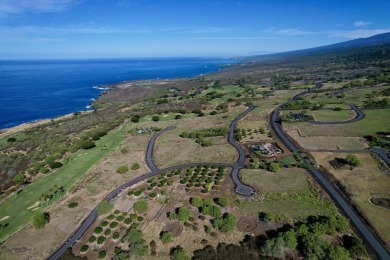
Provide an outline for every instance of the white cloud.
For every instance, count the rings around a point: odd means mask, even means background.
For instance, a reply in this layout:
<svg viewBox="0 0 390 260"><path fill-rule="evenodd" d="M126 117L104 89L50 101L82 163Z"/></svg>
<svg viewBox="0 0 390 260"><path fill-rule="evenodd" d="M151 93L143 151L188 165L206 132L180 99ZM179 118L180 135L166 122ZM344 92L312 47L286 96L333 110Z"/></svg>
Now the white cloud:
<svg viewBox="0 0 390 260"><path fill-rule="evenodd" d="M351 39L361 38L365 38L379 34L390 32L390 28L385 28L387 29L362 29L347 31L337 31L329 32L328 35L330 37L346 38Z"/></svg>
<svg viewBox="0 0 390 260"><path fill-rule="evenodd" d="M370 23L372 22L360 21L355 21L354 23L355 27L367 27L372 24Z"/></svg>
<svg viewBox="0 0 390 260"><path fill-rule="evenodd" d="M40 13L59 12L64 11L72 5L79 1L77 0L0 0L0 13L7 14L33 13Z"/></svg>
<svg viewBox="0 0 390 260"><path fill-rule="evenodd" d="M295 28L278 29L274 27L270 28L263 31L265 32L278 35L291 36L299 36L317 34L314 32L309 31L305 31Z"/></svg>

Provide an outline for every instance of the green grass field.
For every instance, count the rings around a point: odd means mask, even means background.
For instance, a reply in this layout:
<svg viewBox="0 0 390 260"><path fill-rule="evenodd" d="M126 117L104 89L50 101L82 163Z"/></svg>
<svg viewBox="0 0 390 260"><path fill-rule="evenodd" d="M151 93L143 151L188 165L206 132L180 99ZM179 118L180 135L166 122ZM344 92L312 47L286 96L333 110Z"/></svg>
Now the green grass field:
<svg viewBox="0 0 390 260"><path fill-rule="evenodd" d="M38 201L42 193L48 193L54 185L63 186L66 192L79 181L88 170L118 146L123 141L128 130L132 124L128 124L120 128L112 131L95 143L96 147L92 149L79 151L72 155L68 163L64 165L56 171L48 175L41 178L27 187L17 195L15 195L0 205L0 219L7 217L8 218L0 222L0 224L9 224L9 226L0 231L0 241L4 241L8 237L26 224L31 221L33 215L46 209L48 205L42 203L37 207L31 207ZM51 200L49 204L50 205L59 200L60 196Z"/></svg>
<svg viewBox="0 0 390 260"><path fill-rule="evenodd" d="M343 121L354 118L355 116L355 112L352 110L343 110L339 111L329 110L314 110L316 111L311 111L307 113L313 115L314 119L318 121Z"/></svg>
<svg viewBox="0 0 390 260"><path fill-rule="evenodd" d="M159 117L159 121L164 121L175 120L175 116L177 115L181 115L182 117L182 119L191 118L197 117L197 115L192 113L191 114L187 114L171 113L166 113L168 114L154 115L148 115L141 118L140 119L140 123L145 122L147 122L152 121L152 117L154 116L158 116Z"/></svg>

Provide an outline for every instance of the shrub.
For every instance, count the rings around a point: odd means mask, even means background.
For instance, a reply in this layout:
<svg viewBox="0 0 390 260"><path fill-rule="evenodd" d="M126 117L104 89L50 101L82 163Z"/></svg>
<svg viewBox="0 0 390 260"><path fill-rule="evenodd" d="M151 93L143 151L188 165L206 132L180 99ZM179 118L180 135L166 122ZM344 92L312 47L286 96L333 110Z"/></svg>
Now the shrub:
<svg viewBox="0 0 390 260"><path fill-rule="evenodd" d="M157 197L157 193L154 192L150 194L149 197L152 198L153 198Z"/></svg>
<svg viewBox="0 0 390 260"><path fill-rule="evenodd" d="M104 251L100 251L99 254L99 259L104 259L106 256L106 252Z"/></svg>
<svg viewBox="0 0 390 260"><path fill-rule="evenodd" d="M191 205L195 207L199 208L203 206L203 200L199 197L192 197L190 200Z"/></svg>
<svg viewBox="0 0 390 260"><path fill-rule="evenodd" d="M95 147L97 145L92 141L90 140L86 140L81 143L81 148L84 149L90 149Z"/></svg>
<svg viewBox="0 0 390 260"><path fill-rule="evenodd" d="M182 115L176 115L174 119L176 119L177 120L182 118Z"/></svg>
<svg viewBox="0 0 390 260"><path fill-rule="evenodd" d="M106 218L109 220L111 220L115 218L115 216L114 215L110 215Z"/></svg>
<svg viewBox="0 0 390 260"><path fill-rule="evenodd" d="M214 111L210 112L210 115L216 115L217 113L217 111Z"/></svg>
<svg viewBox="0 0 390 260"><path fill-rule="evenodd" d="M133 163L131 167L131 171L132 169L134 171L139 169L140 168L140 164L136 162L137 163Z"/></svg>
<svg viewBox="0 0 390 260"><path fill-rule="evenodd" d="M128 170L128 166L126 165L122 165L118 167L117 172L118 173L123 174L127 172Z"/></svg>
<svg viewBox="0 0 390 260"><path fill-rule="evenodd" d="M99 226L95 228L94 233L99 234L101 234L103 230L103 228Z"/></svg>
<svg viewBox="0 0 390 260"><path fill-rule="evenodd" d="M134 195L134 191L130 191L126 194L129 196Z"/></svg>
<svg viewBox="0 0 390 260"><path fill-rule="evenodd" d="M49 165L51 169L53 169L60 168L63 164L60 162L55 161L55 162L50 163L50 165Z"/></svg>
<svg viewBox="0 0 390 260"><path fill-rule="evenodd" d="M96 237L92 235L91 237L90 235L90 238L88 240L89 243L92 243L96 241Z"/></svg>
<svg viewBox="0 0 390 260"><path fill-rule="evenodd" d="M125 224L130 224L132 222L131 218L126 218L124 221Z"/></svg>
<svg viewBox="0 0 390 260"><path fill-rule="evenodd" d="M102 202L98 204L97 209L97 211L99 215L103 215L108 213L113 209L113 205L110 203L106 201L102 201Z"/></svg>
<svg viewBox="0 0 390 260"><path fill-rule="evenodd" d="M100 224L102 227L106 227L109 223L108 221L104 221Z"/></svg>
<svg viewBox="0 0 390 260"><path fill-rule="evenodd" d="M112 222L111 224L110 222L110 226L109 224L110 228L114 228L113 229L117 227L118 226L118 222Z"/></svg>
<svg viewBox="0 0 390 260"><path fill-rule="evenodd" d="M121 153L128 153L129 152L128 147L125 147L121 149Z"/></svg>
<svg viewBox="0 0 390 260"><path fill-rule="evenodd" d="M88 245L84 245L80 248L80 252L82 252L83 253L88 251L89 247Z"/></svg>
<svg viewBox="0 0 390 260"><path fill-rule="evenodd" d="M32 219L32 226L36 229L40 229L44 227L50 221L50 217L48 213L39 213L35 215L34 215Z"/></svg>
<svg viewBox="0 0 390 260"><path fill-rule="evenodd" d="M104 235L109 236L111 234L111 230L110 229L106 229L108 230L105 230Z"/></svg>
<svg viewBox="0 0 390 260"><path fill-rule="evenodd" d="M119 232L115 232L112 237L114 239L118 239L120 236Z"/></svg>
<svg viewBox="0 0 390 260"><path fill-rule="evenodd" d="M137 214L132 214L130 215L131 219L135 220L136 218L137 220Z"/></svg>
<svg viewBox="0 0 390 260"><path fill-rule="evenodd" d="M125 219L124 216L118 216L116 219L116 220L121 222Z"/></svg>
<svg viewBox="0 0 390 260"><path fill-rule="evenodd" d="M106 240L107 239L103 236L99 237L97 240L97 244L99 244L99 245L104 243Z"/></svg>
<svg viewBox="0 0 390 260"><path fill-rule="evenodd" d="M17 139L12 137L10 138L9 139L8 137L7 142L12 143L17 141Z"/></svg>
<svg viewBox="0 0 390 260"><path fill-rule="evenodd" d="M136 196L140 196L143 192L143 189L141 189L134 192L135 197Z"/></svg>
<svg viewBox="0 0 390 260"><path fill-rule="evenodd" d="M152 120L156 122L160 120L159 116L154 116L153 115Z"/></svg>
<svg viewBox="0 0 390 260"><path fill-rule="evenodd" d="M74 208L78 206L78 203L76 202L71 202L69 203L68 204L68 208Z"/></svg>
<svg viewBox="0 0 390 260"><path fill-rule="evenodd" d="M148 202L145 200L139 200L141 201L137 201L134 205L134 207L133 205L135 211L141 213L143 213L147 211L148 207Z"/></svg>
<svg viewBox="0 0 390 260"><path fill-rule="evenodd" d="M144 218L142 216L138 216L137 219L138 222L140 222L144 221Z"/></svg>
<svg viewBox="0 0 390 260"><path fill-rule="evenodd" d="M168 243L173 241L173 236L171 232L163 232L160 236L160 237L161 242L165 243L163 244Z"/></svg>
<svg viewBox="0 0 390 260"><path fill-rule="evenodd" d="M218 204L222 207L226 207L228 205L228 201L227 198L219 198L218 200Z"/></svg>

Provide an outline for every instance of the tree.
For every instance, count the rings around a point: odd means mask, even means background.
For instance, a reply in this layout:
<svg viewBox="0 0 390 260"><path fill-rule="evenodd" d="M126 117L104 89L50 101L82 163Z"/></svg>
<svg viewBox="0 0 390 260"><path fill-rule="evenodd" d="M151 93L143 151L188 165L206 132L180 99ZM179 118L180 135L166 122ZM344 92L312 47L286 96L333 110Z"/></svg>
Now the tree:
<svg viewBox="0 0 390 260"><path fill-rule="evenodd" d="M117 168L117 173L123 174L127 172L128 170L128 166L126 165L122 165Z"/></svg>
<svg viewBox="0 0 390 260"><path fill-rule="evenodd" d="M173 241L173 237L172 233L168 231L169 232L165 232L161 233L160 238L160 239L164 244L167 243L171 242Z"/></svg>
<svg viewBox="0 0 390 260"><path fill-rule="evenodd" d="M218 204L222 207L226 207L228 204L228 199L226 198L219 198L218 200Z"/></svg>
<svg viewBox="0 0 390 260"><path fill-rule="evenodd" d="M141 201L137 201L134 205L134 210L140 213L143 213L147 211L148 207L148 202L145 200L139 200Z"/></svg>
<svg viewBox="0 0 390 260"><path fill-rule="evenodd" d="M90 149L95 147L97 145L92 141L90 140L86 140L81 143L81 148L84 149Z"/></svg>
<svg viewBox="0 0 390 260"><path fill-rule="evenodd" d="M195 207L199 208L203 206L203 200L199 197L192 197L190 200L191 205Z"/></svg>
<svg viewBox="0 0 390 260"><path fill-rule="evenodd" d="M177 120L182 118L182 115L176 115L174 119L176 119Z"/></svg>
<svg viewBox="0 0 390 260"><path fill-rule="evenodd" d="M361 165L361 162L357 156L353 154L348 154L345 160L346 160L347 163L353 167L357 167L357 166Z"/></svg>
<svg viewBox="0 0 390 260"><path fill-rule="evenodd" d="M221 218L214 219L213 224L214 226L219 228L221 232L228 232L234 230L234 229L236 225L236 218L233 214L227 213Z"/></svg>
<svg viewBox="0 0 390 260"><path fill-rule="evenodd" d="M206 215L209 215L216 218L220 218L222 215L221 208L216 205L206 205L202 207L202 213Z"/></svg>
<svg viewBox="0 0 390 260"><path fill-rule="evenodd" d="M191 211L187 208L183 207L178 210L177 218L181 221L184 222L187 222L192 215Z"/></svg>
<svg viewBox="0 0 390 260"><path fill-rule="evenodd" d="M103 215L108 213L113 209L113 205L110 203L106 201L102 201L102 202L98 204L97 209L97 211L99 215Z"/></svg>
<svg viewBox="0 0 390 260"><path fill-rule="evenodd" d="M69 202L68 204L68 208L74 208L78 206L78 203L76 202Z"/></svg>
<svg viewBox="0 0 390 260"><path fill-rule="evenodd" d="M153 115L152 120L156 122L160 120L159 116L154 116Z"/></svg>
<svg viewBox="0 0 390 260"><path fill-rule="evenodd" d="M280 167L278 163L272 162L271 162L268 167L268 170L272 172L276 172L281 169L280 168Z"/></svg>
<svg viewBox="0 0 390 260"><path fill-rule="evenodd" d="M174 260L189 260L191 259L187 254L182 247L178 246L176 247L171 249L170 256L171 259Z"/></svg>
<svg viewBox="0 0 390 260"><path fill-rule="evenodd" d="M25 183L26 179L25 175L21 173L20 173L16 175L13 179L16 183L21 184Z"/></svg>
<svg viewBox="0 0 390 260"><path fill-rule="evenodd" d="M47 213L39 213L35 215L34 215L32 219L32 226L37 229L41 229L42 228L48 223L49 223L50 219L50 215Z"/></svg>

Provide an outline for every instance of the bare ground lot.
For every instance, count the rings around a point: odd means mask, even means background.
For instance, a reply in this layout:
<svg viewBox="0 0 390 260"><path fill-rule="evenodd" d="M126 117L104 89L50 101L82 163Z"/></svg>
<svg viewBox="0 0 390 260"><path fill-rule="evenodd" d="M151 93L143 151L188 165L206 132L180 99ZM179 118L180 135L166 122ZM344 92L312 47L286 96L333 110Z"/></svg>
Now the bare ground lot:
<svg viewBox="0 0 390 260"><path fill-rule="evenodd" d="M339 181L346 187L346 190L352 201L357 207L366 217L369 222L386 243L388 248L390 244L390 212L388 209L376 206L368 201L372 197L389 197L390 178L378 168L377 164L371 156L370 154L356 154L362 163L362 165L351 170L349 167L338 169L332 167L329 162L335 159L336 156L340 158L345 158L348 154L316 153L311 153L314 157L318 164L323 166Z"/></svg>
<svg viewBox="0 0 390 260"><path fill-rule="evenodd" d="M306 137L301 136L299 130L295 129L287 130L288 135L293 138L297 142L298 142L300 146L307 150L326 149L336 150L339 149L364 149L368 147L368 145L364 139L360 137L353 137L331 136L304 136ZM292 125L289 124L284 124L284 127L288 127Z"/></svg>
<svg viewBox="0 0 390 260"><path fill-rule="evenodd" d="M6 242L0 246L0 259L27 259L31 258L40 259L44 259L54 251L71 233L79 224L82 220L101 200L106 195L113 189L123 183L141 174L149 171L144 162L144 156L149 136L143 135L139 136L128 137L121 146L104 159L97 165L91 169L67 196L60 202L49 210L51 219L49 223L43 229L35 230L31 226L27 226L11 237ZM116 173L116 170L119 165L125 164L130 165L135 162L139 162L141 166L139 170L121 174ZM71 200L79 203L78 207L70 210L67 205ZM122 147L128 147L129 153L124 153L120 152ZM41 239L44 234L45 239Z"/></svg>
<svg viewBox="0 0 390 260"><path fill-rule="evenodd" d="M237 158L237 152L227 141L227 137L220 137L206 138L213 142L213 145L209 147L203 147L196 143L195 139L183 138L179 135L184 131L188 132L201 129L229 126L231 122L237 115L245 110L245 107L241 106L239 107L231 107L229 113L219 114L212 116L199 117L195 118L170 121L164 124L163 127L170 125L176 125L176 129L167 132L162 135L156 140L154 152L155 163L160 167L165 167L193 162L219 162L234 163Z"/></svg>

